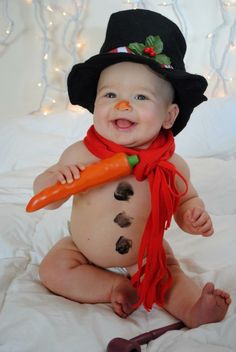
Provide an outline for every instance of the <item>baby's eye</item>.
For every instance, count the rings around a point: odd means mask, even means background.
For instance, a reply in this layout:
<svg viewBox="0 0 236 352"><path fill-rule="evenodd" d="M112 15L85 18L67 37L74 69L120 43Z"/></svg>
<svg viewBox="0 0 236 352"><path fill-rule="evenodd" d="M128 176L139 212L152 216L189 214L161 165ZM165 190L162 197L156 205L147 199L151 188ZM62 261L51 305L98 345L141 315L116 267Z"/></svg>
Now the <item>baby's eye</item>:
<svg viewBox="0 0 236 352"><path fill-rule="evenodd" d="M148 99L145 95L141 94L137 94L135 97L136 100L147 100Z"/></svg>
<svg viewBox="0 0 236 352"><path fill-rule="evenodd" d="M105 97L110 98L116 98L116 94L112 92L109 92L105 94Z"/></svg>

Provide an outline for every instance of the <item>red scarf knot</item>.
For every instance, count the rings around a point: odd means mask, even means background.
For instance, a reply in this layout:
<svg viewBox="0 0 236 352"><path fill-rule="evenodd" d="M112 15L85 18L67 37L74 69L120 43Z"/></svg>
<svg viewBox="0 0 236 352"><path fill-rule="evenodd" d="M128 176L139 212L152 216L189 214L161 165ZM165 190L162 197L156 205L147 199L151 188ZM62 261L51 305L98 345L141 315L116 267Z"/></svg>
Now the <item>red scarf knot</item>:
<svg viewBox="0 0 236 352"><path fill-rule="evenodd" d="M98 134L95 130L94 126L91 126L84 140L86 147L98 158L103 159L119 152L123 152L129 155L137 154L140 161L135 167L133 172L137 181L142 181L147 178L149 183L152 207L150 214L147 220L141 242L137 260L138 264L138 271L131 279L133 284L137 289L139 300L136 307L143 303L146 310L151 310L153 303L163 306L166 291L170 288L172 280L171 276L166 264L166 258L163 246L163 241L164 231L169 228L173 214L175 213L180 197L187 192L187 182L174 166L169 160L173 154L175 149L175 144L173 135L170 130L161 130L158 136L147 149L127 148L110 141ZM180 177L186 185L186 189L184 193L180 194L176 187L176 176Z"/></svg>

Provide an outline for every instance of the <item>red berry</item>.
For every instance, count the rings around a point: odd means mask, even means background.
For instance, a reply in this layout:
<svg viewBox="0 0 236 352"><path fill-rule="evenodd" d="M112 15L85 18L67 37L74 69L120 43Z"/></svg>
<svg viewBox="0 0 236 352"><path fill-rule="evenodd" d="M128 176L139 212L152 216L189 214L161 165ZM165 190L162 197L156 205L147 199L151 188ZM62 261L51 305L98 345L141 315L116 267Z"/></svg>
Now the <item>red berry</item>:
<svg viewBox="0 0 236 352"><path fill-rule="evenodd" d="M155 57L156 55L156 53L153 47L145 47L143 51L144 53L145 54L151 57Z"/></svg>
<svg viewBox="0 0 236 352"><path fill-rule="evenodd" d="M155 57L156 55L155 49L154 51L152 48L152 52L151 50L149 54L150 56L151 57Z"/></svg>
<svg viewBox="0 0 236 352"><path fill-rule="evenodd" d="M150 47L146 47L145 49L144 47L144 52L145 54L149 54L151 49Z"/></svg>

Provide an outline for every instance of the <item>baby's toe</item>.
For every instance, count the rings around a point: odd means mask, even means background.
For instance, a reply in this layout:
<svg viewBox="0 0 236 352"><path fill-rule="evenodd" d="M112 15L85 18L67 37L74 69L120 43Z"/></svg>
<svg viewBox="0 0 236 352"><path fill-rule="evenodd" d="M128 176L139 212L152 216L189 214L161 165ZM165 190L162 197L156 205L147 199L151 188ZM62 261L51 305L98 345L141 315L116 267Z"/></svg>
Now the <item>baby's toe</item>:
<svg viewBox="0 0 236 352"><path fill-rule="evenodd" d="M122 318L125 318L129 315L126 312L125 313L122 306L123 305L117 302L115 302L112 304L113 310L118 316Z"/></svg>

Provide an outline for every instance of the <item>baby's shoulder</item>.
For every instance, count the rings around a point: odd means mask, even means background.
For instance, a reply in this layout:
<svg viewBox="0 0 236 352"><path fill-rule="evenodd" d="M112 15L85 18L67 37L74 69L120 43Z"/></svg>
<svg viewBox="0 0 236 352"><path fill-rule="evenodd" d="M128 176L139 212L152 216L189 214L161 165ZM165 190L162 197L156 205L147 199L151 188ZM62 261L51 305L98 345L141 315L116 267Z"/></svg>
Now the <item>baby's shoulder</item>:
<svg viewBox="0 0 236 352"><path fill-rule="evenodd" d="M183 176L187 179L189 179L190 175L190 170L188 165L186 161L179 155L175 153L174 153L170 160L169 160Z"/></svg>
<svg viewBox="0 0 236 352"><path fill-rule="evenodd" d="M83 142L81 141L77 141L66 148L62 154L60 159L63 160L67 160L65 161L73 163L76 161L78 161L78 156L83 153L81 153L83 149L83 145L82 147Z"/></svg>
<svg viewBox="0 0 236 352"><path fill-rule="evenodd" d="M81 163L88 164L93 162L97 160L97 158L92 154L89 151L83 142L84 141L77 141L65 149L65 150L62 154L60 159L67 164L74 164Z"/></svg>

